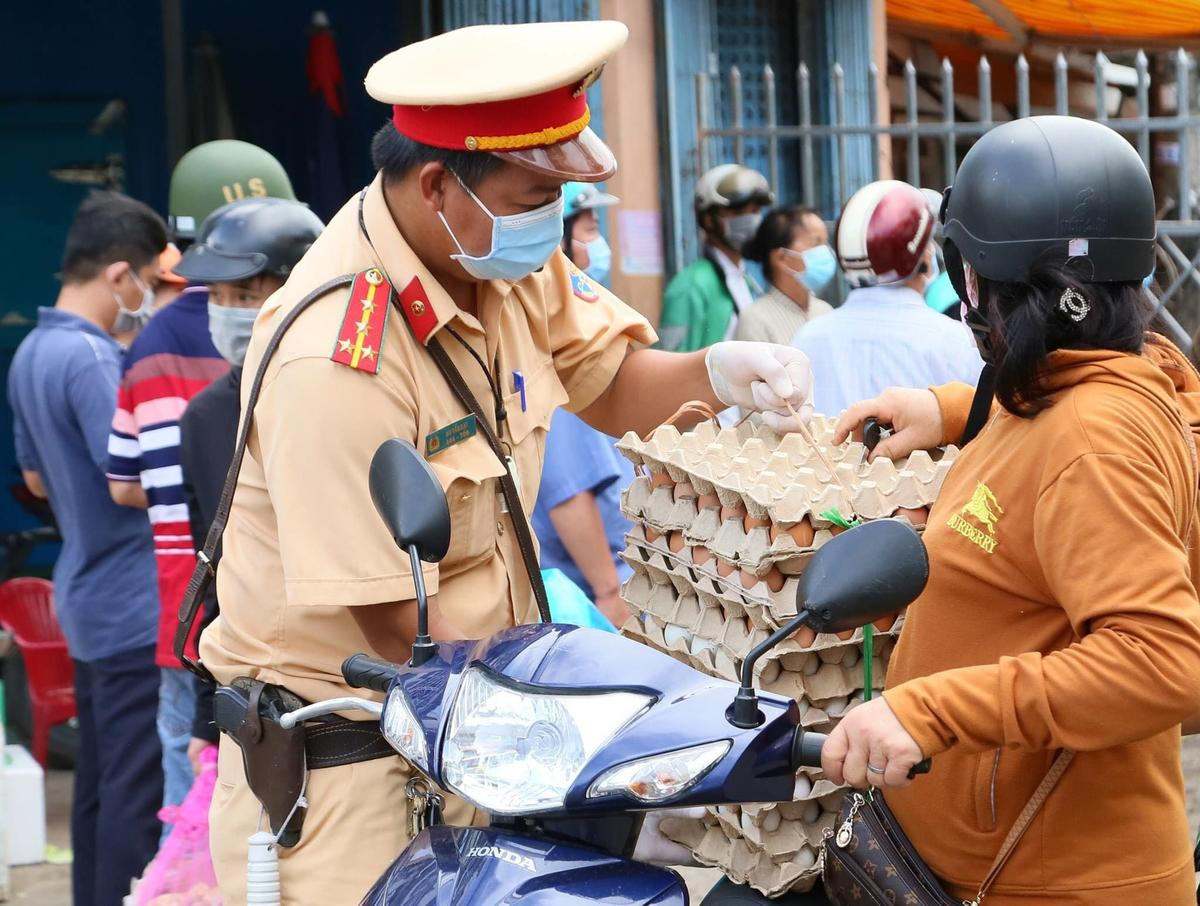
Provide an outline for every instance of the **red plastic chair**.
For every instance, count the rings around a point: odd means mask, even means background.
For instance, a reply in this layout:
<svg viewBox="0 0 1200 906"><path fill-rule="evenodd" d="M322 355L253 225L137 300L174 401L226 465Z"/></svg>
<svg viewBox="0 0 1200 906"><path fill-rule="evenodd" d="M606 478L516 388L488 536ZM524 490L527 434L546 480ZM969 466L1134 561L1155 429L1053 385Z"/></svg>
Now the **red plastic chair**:
<svg viewBox="0 0 1200 906"><path fill-rule="evenodd" d="M12 634L23 659L33 713L33 756L45 769L48 757L50 728L76 716L76 704L73 680L73 666L64 637L54 615L52 583L44 579L29 577L19 577L0 583L0 627Z"/></svg>

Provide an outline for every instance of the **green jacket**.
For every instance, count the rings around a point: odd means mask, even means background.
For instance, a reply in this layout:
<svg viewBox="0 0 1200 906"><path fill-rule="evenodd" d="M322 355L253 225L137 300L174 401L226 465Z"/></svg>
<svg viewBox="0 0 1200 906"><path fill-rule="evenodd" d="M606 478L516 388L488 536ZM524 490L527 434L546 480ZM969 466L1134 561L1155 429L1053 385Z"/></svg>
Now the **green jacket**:
<svg viewBox="0 0 1200 906"><path fill-rule="evenodd" d="M660 337L659 348L672 351L695 351L725 339L734 311L734 303L721 272L710 260L702 257L675 275L666 288L658 332Z"/></svg>

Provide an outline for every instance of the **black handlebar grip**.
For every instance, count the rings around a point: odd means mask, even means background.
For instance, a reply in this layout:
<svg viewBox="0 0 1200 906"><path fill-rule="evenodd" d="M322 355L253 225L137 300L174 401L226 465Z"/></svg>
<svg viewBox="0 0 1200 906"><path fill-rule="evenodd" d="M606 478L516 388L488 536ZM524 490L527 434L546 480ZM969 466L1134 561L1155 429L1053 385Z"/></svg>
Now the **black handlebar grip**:
<svg viewBox="0 0 1200 906"><path fill-rule="evenodd" d="M366 688L382 693L386 692L391 682L398 674L397 664L369 657L361 652L351 656L344 661L341 669L343 677L350 686L356 688Z"/></svg>
<svg viewBox="0 0 1200 906"><path fill-rule="evenodd" d="M916 775L929 773L931 769L931 759L927 758L912 766L907 775L908 779L914 779Z"/></svg>
<svg viewBox="0 0 1200 906"><path fill-rule="evenodd" d="M802 767L820 767L822 747L828 738L827 734L803 730L797 726L794 737L792 751L792 769L798 769Z"/></svg>

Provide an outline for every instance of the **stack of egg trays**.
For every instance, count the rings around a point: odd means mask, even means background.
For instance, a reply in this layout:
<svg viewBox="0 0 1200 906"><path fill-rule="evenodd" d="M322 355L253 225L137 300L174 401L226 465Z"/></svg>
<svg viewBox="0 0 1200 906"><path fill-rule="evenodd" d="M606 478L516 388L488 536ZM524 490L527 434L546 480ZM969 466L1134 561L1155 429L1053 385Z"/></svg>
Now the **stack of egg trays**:
<svg viewBox="0 0 1200 906"><path fill-rule="evenodd" d="M635 571L622 590L633 615L622 631L710 675L737 682L743 656L797 613L798 580L813 552L842 529L821 514L833 509L865 519L902 515L920 529L957 451L917 452L897 465L881 460L863 468L861 444L830 445L833 422L816 417L810 429L841 481L835 484L822 458L797 435L780 436L746 423L735 429L721 429L707 422L682 435L669 425L659 429L645 442L629 434L617 445L643 472L623 496L624 510L634 523L623 556ZM823 835L835 820L843 793L813 769L798 773L795 802L719 807L703 818L674 823L676 841L690 847L702 863L721 867L730 877L770 895L811 889L819 877L817 855ZM848 633L793 636L760 660L755 669L757 687L797 700L804 728L826 732L863 698L862 629ZM874 678L879 686L903 616L876 623Z"/></svg>

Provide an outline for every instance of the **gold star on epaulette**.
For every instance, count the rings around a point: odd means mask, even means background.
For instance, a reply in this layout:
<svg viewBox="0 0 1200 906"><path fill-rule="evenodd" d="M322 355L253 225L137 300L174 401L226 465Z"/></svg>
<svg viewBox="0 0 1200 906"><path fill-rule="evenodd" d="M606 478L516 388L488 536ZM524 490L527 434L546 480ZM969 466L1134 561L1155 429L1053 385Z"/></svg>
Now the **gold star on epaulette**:
<svg viewBox="0 0 1200 906"><path fill-rule="evenodd" d="M361 353L363 358L369 359L374 357L375 353L374 349L370 346L364 346Z"/></svg>
<svg viewBox="0 0 1200 906"><path fill-rule="evenodd" d="M341 339L338 344L339 350L344 353L349 353L352 349L352 342L346 339Z"/></svg>
<svg viewBox="0 0 1200 906"><path fill-rule="evenodd" d="M355 326L358 333L365 333L367 330L370 323L370 319L369 316L364 316L362 320L356 322Z"/></svg>

